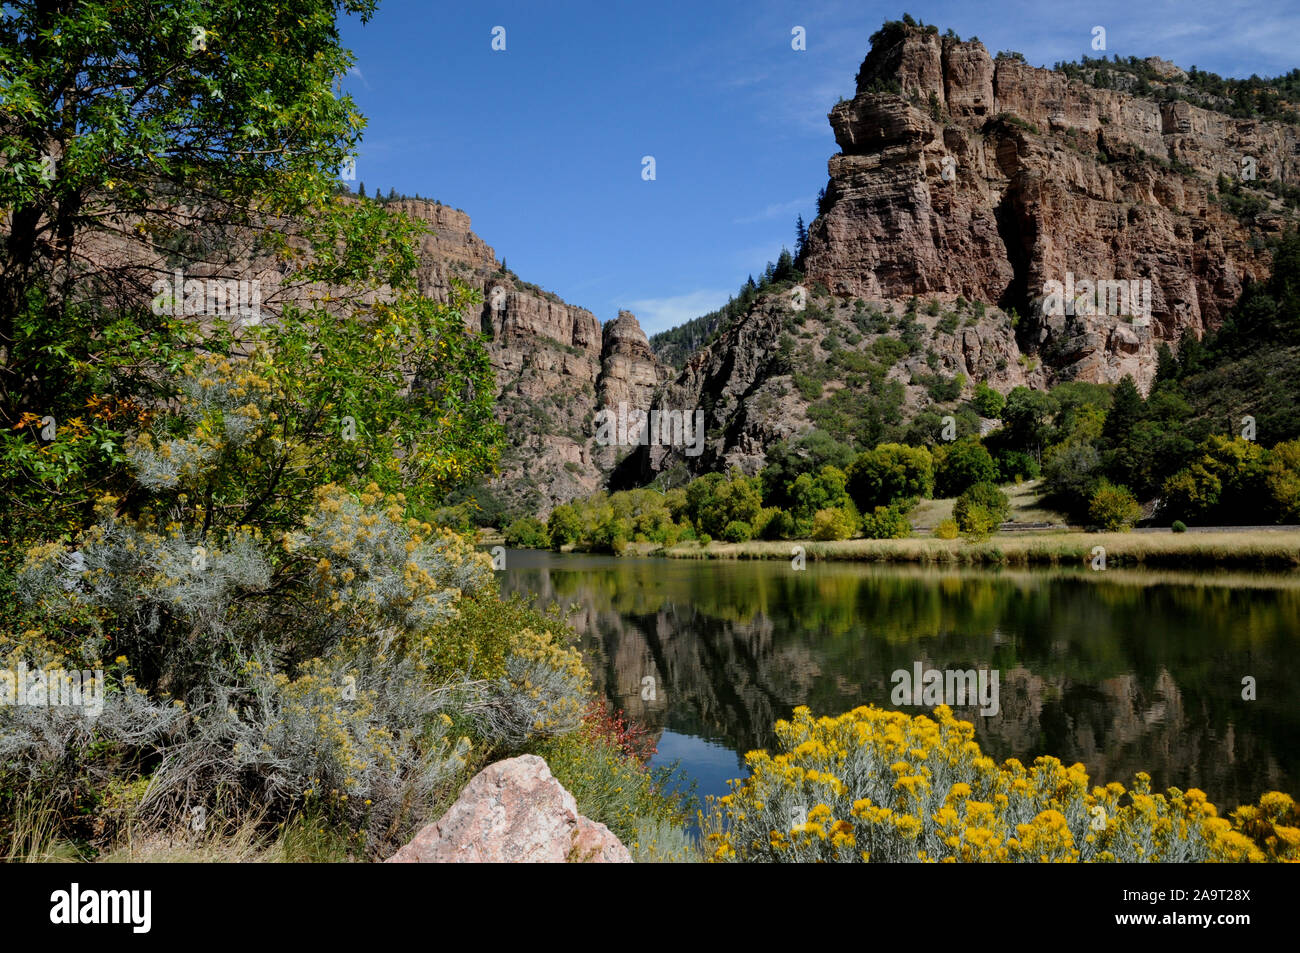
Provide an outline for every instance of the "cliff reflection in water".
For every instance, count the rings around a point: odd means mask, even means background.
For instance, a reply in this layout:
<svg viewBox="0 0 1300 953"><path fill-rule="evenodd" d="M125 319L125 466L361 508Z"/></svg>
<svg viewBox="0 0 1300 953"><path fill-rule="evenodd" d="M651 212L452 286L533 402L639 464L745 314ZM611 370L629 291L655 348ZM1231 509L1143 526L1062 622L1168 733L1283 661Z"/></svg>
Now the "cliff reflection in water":
<svg viewBox="0 0 1300 953"><path fill-rule="evenodd" d="M1292 577L1180 575L1137 571L990 571L811 563L800 573L785 562L675 561L510 551L502 591L534 593L539 602L579 606L571 617L597 685L613 703L658 732L702 738L739 753L773 745L772 724L800 704L827 715L869 703L890 708L891 673L920 661L929 669L996 667L1001 673L1000 713L984 719L973 706L956 711L973 722L983 751L999 760L1014 756L1027 763L1043 753L1086 765L1094 783L1129 782L1136 771L1149 771L1155 786L1199 787L1224 809L1274 788L1300 794L1300 722L1294 702L1300 667L1300 579ZM1257 679L1257 701L1243 701L1241 679L1248 674ZM714 781L701 777L701 793L720 793ZM655 699L643 699L643 684L652 676Z"/></svg>

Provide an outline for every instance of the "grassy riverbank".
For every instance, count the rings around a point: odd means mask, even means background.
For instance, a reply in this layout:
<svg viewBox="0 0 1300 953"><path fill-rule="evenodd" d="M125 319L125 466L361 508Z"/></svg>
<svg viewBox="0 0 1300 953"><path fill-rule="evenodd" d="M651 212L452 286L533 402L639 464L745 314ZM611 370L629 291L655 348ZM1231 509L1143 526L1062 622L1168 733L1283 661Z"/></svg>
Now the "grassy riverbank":
<svg viewBox="0 0 1300 953"><path fill-rule="evenodd" d="M1168 568L1245 568L1278 570L1300 568L1300 529L1217 531L1180 533L1090 533L1066 531L996 535L982 541L917 537L890 540L860 539L837 541L752 541L741 543L711 542L705 546L693 541L669 547L637 546L644 553L684 559L793 559L795 547L801 547L809 561L895 562L928 565L958 565L1053 566L1093 564L1095 546L1104 548L1107 568L1121 566L1148 566Z"/></svg>

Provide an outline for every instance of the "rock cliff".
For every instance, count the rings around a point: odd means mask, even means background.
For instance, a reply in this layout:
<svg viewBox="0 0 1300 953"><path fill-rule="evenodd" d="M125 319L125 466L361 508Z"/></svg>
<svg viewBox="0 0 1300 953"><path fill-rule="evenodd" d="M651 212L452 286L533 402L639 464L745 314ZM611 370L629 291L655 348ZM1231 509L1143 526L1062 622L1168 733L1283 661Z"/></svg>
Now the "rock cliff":
<svg viewBox="0 0 1300 953"><path fill-rule="evenodd" d="M909 27L883 32L859 70L856 97L835 106L829 116L841 152L829 161L828 205L810 229L806 273L839 294L859 295L952 294L1015 308L1032 320L1024 344L1041 352L1054 377L1112 383L1128 372L1145 387L1153 376L1157 344L1215 328L1247 278L1266 274L1269 259L1260 238L1279 231L1288 220L1279 204L1245 223L1214 198L1219 176L1240 181L1244 163L1254 165L1254 181L1294 183L1300 175L1300 127L1236 118L1175 99L1183 71L1155 60L1164 79L1146 96L1090 85L1091 71L1073 77L1004 56L994 60L982 45ZM1092 280L1150 280L1150 325L1135 327L1121 315L1041 315L1046 283L1068 277Z"/></svg>
<svg viewBox="0 0 1300 953"><path fill-rule="evenodd" d="M419 291L435 300L446 301L453 278L482 291L482 313L465 316L468 324L483 330L498 386L498 415L506 427L508 445L501 462L501 473L489 487L502 501L517 509L545 513L556 503L590 493L604 485L619 454L618 448L598 445L593 420L598 410L625 402L631 407L647 408L650 394L667 376L633 313L624 310L603 326L592 312L569 303L504 269L490 246L472 231L470 217L463 212L425 200L401 200L387 206L427 225L430 231L420 239Z"/></svg>
<svg viewBox="0 0 1300 953"><path fill-rule="evenodd" d="M1215 329L1248 281L1268 274L1268 240L1297 221L1279 189L1300 180L1300 125L1236 118L1177 97L1197 95L1176 66L1151 58L1142 95L1132 74L1076 67L1059 71L1031 67L1015 54L992 58L982 44L895 23L878 33L857 77L857 95L834 106L828 116L840 150L828 163L829 179L801 261L807 303L796 308L788 286L769 292L689 360L655 402L707 408L707 451L694 461L644 447L619 469L620 484L638 483L681 464L694 473L733 465L755 473L772 442L820 426L866 446L903 421L952 409L934 378L958 378L963 397L980 381L1004 392L1017 385L1044 387L1063 380L1111 383L1130 373L1144 390L1154 378L1158 346ZM1239 188L1251 197L1243 206L1224 193ZM906 342L901 355L882 336Z"/></svg>

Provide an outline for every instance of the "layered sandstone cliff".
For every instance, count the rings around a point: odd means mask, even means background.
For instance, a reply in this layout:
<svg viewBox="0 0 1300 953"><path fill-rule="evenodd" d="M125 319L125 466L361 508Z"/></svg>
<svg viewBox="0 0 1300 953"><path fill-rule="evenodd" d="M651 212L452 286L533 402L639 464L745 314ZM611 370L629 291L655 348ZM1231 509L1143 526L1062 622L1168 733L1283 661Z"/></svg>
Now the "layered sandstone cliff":
<svg viewBox="0 0 1300 953"><path fill-rule="evenodd" d="M514 509L545 513L558 502L589 494L605 484L621 450L597 443L594 414L623 402L634 408L647 409L650 393L666 376L634 314L624 310L603 326L592 312L568 303L503 269L492 248L474 233L466 213L423 200L404 200L389 205L428 226L430 232L422 237L417 275L421 294L445 302L455 279L483 292L482 311L466 315L467 323L483 332L496 379L498 416L506 427L507 441L499 475L491 484L491 491Z"/></svg>
<svg viewBox="0 0 1300 953"><path fill-rule="evenodd" d="M993 59L982 45L909 28L892 32L871 50L858 75L856 97L833 107L829 117L841 150L829 163L828 208L810 227L806 274L844 295L952 294L1012 307L1033 320L1035 334L1021 342L1041 351L1054 376L1110 383L1129 373L1145 386L1153 377L1157 344L1214 328L1238 296L1245 278L1266 274L1269 259L1261 240L1287 223L1281 204L1247 225L1212 198L1219 175L1238 181L1246 159L1254 160L1256 181L1295 182L1300 175L1300 127L1234 118L1177 100L1163 101L1105 88L1008 57ZM1041 315L1046 282L1065 282L1068 275L1091 280L1150 280L1152 297L1149 327L1117 315ZM1182 72L1165 64L1172 93Z"/></svg>

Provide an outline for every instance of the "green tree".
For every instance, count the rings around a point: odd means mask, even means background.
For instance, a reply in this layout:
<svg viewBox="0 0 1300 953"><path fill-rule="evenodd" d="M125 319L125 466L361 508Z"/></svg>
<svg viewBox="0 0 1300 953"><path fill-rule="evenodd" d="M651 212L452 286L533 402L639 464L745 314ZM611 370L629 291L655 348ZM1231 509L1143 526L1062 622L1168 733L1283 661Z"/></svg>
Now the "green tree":
<svg viewBox="0 0 1300 953"><path fill-rule="evenodd" d="M1102 479L1094 489L1089 504L1089 518L1105 532L1126 532L1142 517L1142 509L1129 489Z"/></svg>
<svg viewBox="0 0 1300 953"><path fill-rule="evenodd" d="M1176 382L1179 376L1179 368L1178 361L1168 343L1162 340L1157 351L1157 369L1152 387L1153 391L1164 385Z"/></svg>
<svg viewBox="0 0 1300 953"><path fill-rule="evenodd" d="M827 465L843 470L853 462L854 452L850 446L839 441L823 430L814 429L802 435L792 443L782 440L776 442L767 450L765 466L760 474L765 504L788 507L793 503L789 491L790 484L802 473L817 474Z"/></svg>
<svg viewBox="0 0 1300 953"><path fill-rule="evenodd" d="M1278 443L1270 452L1266 469L1265 479L1273 509L1273 516L1283 523L1300 523L1300 439Z"/></svg>
<svg viewBox="0 0 1300 953"><path fill-rule="evenodd" d="M1245 524L1261 522L1267 517L1271 499L1267 484L1267 452L1255 442L1213 434L1198 446L1190 464L1166 480L1163 489L1162 514L1200 523Z"/></svg>
<svg viewBox="0 0 1300 953"><path fill-rule="evenodd" d="M934 485L933 462L930 452L926 448L887 443L861 454L847 470L847 490L860 511L866 512L878 506L888 506L898 501L929 496Z"/></svg>
<svg viewBox="0 0 1300 953"><path fill-rule="evenodd" d="M1082 514L1091 498L1094 487L1102 477L1102 458L1095 446L1086 442L1071 442L1053 447L1045 460L1043 472L1048 493L1067 509L1076 514Z"/></svg>
<svg viewBox="0 0 1300 953"><path fill-rule="evenodd" d="M977 412L984 418L1000 418L1005 402L1005 397L985 382L981 381L976 384L974 395L971 402Z"/></svg>
<svg viewBox="0 0 1300 953"><path fill-rule="evenodd" d="M1163 481L1184 464L1194 450L1194 442L1186 435L1187 421L1192 415L1191 409L1174 385L1155 389L1143 406L1142 415L1127 429L1115 435L1118 441L1104 456L1106 474L1112 481L1128 486L1141 498L1148 498L1158 493Z"/></svg>
<svg viewBox="0 0 1300 953"><path fill-rule="evenodd" d="M974 484L984 482L995 482L998 476L997 468L989 451L975 438L967 438L957 441L946 447L937 448L935 454L935 495L942 498L957 496Z"/></svg>
<svg viewBox="0 0 1300 953"><path fill-rule="evenodd" d="M1107 415L1102 434L1103 448L1113 449L1119 446L1143 417L1145 410L1145 403L1131 375L1125 375L1116 387L1112 403Z"/></svg>
<svg viewBox="0 0 1300 953"><path fill-rule="evenodd" d="M1009 498L994 484L985 482L975 484L967 488L958 498L954 506L953 515L963 532L970 532L975 525L972 515L973 511L978 510L991 516L995 525L1005 521L1009 515L1010 505Z"/></svg>
<svg viewBox="0 0 1300 953"><path fill-rule="evenodd" d="M751 524L763 507L758 479L733 473L728 476L713 473L692 482L686 489L686 510L697 533L719 538L728 524L734 521Z"/></svg>
<svg viewBox="0 0 1300 953"><path fill-rule="evenodd" d="M178 368L199 345L194 321L159 316L146 307L159 274L188 266L216 245L235 255L259 240L264 250L283 249L286 265L295 258L267 222L337 205L337 171L356 148L363 123L351 99L334 88L354 60L339 44L336 15L370 18L374 0L298 0L292 4L247 4L236 0L167 4L125 0L119 3L21 2L0 9L0 155L0 207L6 209L6 232L0 251L0 491L18 507L4 518L10 540L44 497L45 521L62 519L66 529L90 515L91 495L84 486L123 491L130 485L122 444L143 413L160 399L174 399ZM38 447L29 421L49 416L60 422L82 421L50 448ZM90 257L85 250L107 237L115 253ZM411 261L398 255L392 265L409 268ZM219 337L204 348L223 348Z"/></svg>
<svg viewBox="0 0 1300 953"><path fill-rule="evenodd" d="M846 488L847 478L845 472L837 467L826 465L815 475L803 473L790 485L791 512L802 532L807 532L815 513L823 509L853 509L853 504Z"/></svg>
<svg viewBox="0 0 1300 953"><path fill-rule="evenodd" d="M1059 409L1058 402L1049 394L1019 385L1008 394L1002 413L1002 420L1015 449L1027 450L1040 462L1043 448L1050 432L1050 423Z"/></svg>
<svg viewBox="0 0 1300 953"><path fill-rule="evenodd" d="M504 530L505 545L517 548L542 549L547 548L550 543L550 537L545 524L535 517L525 516L515 520Z"/></svg>

